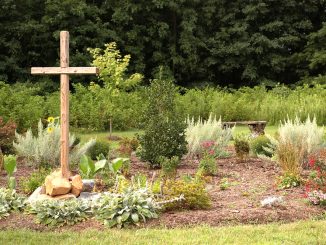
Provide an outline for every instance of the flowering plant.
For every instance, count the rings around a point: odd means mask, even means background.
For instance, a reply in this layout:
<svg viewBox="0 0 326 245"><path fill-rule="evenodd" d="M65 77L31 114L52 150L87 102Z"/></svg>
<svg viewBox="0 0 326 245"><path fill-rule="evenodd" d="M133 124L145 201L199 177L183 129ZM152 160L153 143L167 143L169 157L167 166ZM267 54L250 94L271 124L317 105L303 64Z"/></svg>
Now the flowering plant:
<svg viewBox="0 0 326 245"><path fill-rule="evenodd" d="M218 142L211 140L201 141L201 156L205 156L207 155L213 158L222 157L222 156L226 156L229 154L223 150L223 146L218 143Z"/></svg>
<svg viewBox="0 0 326 245"><path fill-rule="evenodd" d="M308 200L315 205L317 205L326 206L326 193L321 192L323 191L318 190L314 190L314 191L308 193Z"/></svg>
<svg viewBox="0 0 326 245"><path fill-rule="evenodd" d="M47 131L48 133L52 133L55 127L60 124L60 118L58 117L48 117L47 121L48 123L47 127Z"/></svg>
<svg viewBox="0 0 326 245"><path fill-rule="evenodd" d="M313 204L318 205L318 204L322 205L326 205L326 164L324 160L320 158L312 157L309 161L309 167L310 167L312 171L310 172L309 177L306 183L305 190L305 194L306 196Z"/></svg>

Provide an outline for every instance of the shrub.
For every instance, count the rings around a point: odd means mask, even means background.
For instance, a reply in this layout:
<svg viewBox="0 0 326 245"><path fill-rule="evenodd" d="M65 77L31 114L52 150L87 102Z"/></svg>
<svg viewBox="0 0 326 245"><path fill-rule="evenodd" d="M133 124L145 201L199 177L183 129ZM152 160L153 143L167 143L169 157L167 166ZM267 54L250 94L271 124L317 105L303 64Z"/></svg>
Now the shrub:
<svg viewBox="0 0 326 245"><path fill-rule="evenodd" d="M108 156L110 147L110 143L106 141L100 141L96 140L95 144L89 149L89 153L88 154L90 155L91 159L95 160L98 156L102 154L106 157Z"/></svg>
<svg viewBox="0 0 326 245"><path fill-rule="evenodd" d="M177 174L177 168L180 162L180 161L179 157L175 156L171 158L170 159L166 157L159 157L159 161L158 161L161 167L161 176L164 178L175 178Z"/></svg>
<svg viewBox="0 0 326 245"><path fill-rule="evenodd" d="M59 165L60 159L60 125L55 125L48 133L48 129L44 129L40 119L38 126L38 132L36 136L34 136L31 129L28 130L25 135L23 135L16 133L16 141L13 145L17 152L17 155L26 159L28 164L38 167L45 166L49 166L54 167ZM70 163L74 164L78 163L82 155L86 153L95 142L95 140L91 140L83 145L79 144L72 148L75 141L74 135L69 135L69 144L72 149L69 156L70 160Z"/></svg>
<svg viewBox="0 0 326 245"><path fill-rule="evenodd" d="M123 137L119 142L119 146L118 150L120 154L120 155L128 157L130 157L131 153L137 149L139 145L139 142L137 138L134 138L136 137L129 139L131 138Z"/></svg>
<svg viewBox="0 0 326 245"><path fill-rule="evenodd" d="M86 220L92 213L90 204L88 202L79 200L68 200L64 201L60 200L44 200L31 203L28 209L28 212L36 215L36 221L45 225L52 226L74 225L79 222Z"/></svg>
<svg viewBox="0 0 326 245"><path fill-rule="evenodd" d="M25 205L24 202L25 198L17 194L15 190L10 189L6 189L0 188L0 220L3 218L7 217L11 211L16 210L14 211L19 211L23 209Z"/></svg>
<svg viewBox="0 0 326 245"><path fill-rule="evenodd" d="M5 124L2 117L0 117L0 150L5 154L12 154L14 153L13 142L15 138L15 134L16 126L15 122L9 121L6 123Z"/></svg>
<svg viewBox="0 0 326 245"><path fill-rule="evenodd" d="M157 211L158 207L155 202L151 193L146 189L139 189L135 190L131 188L125 190L122 194L112 194L112 193L104 195L98 200L93 209L95 214L96 219L103 221L104 225L111 227L117 226L119 228L123 227L130 224L134 224L138 225L141 221L146 222L147 219L154 218L158 218Z"/></svg>
<svg viewBox="0 0 326 245"><path fill-rule="evenodd" d="M223 150L228 144L232 136L232 130L229 128L223 129L221 119L217 120L211 114L206 122L200 118L196 123L193 117L191 121L188 117L187 123L186 136L186 140L188 144L188 155L193 156L202 152L202 143L207 141L211 142L215 142L215 150L217 154L223 154Z"/></svg>
<svg viewBox="0 0 326 245"><path fill-rule="evenodd" d="M215 157L208 153L205 153L203 157L200 161L199 163L199 167L198 172L203 175L216 175L217 173L217 165Z"/></svg>
<svg viewBox="0 0 326 245"><path fill-rule="evenodd" d="M250 143L250 147L252 152L255 156L264 155L262 156L272 157L272 154L268 151L266 150L266 146L268 149L268 147L271 143L270 139L264 135L261 135L257 137L252 139Z"/></svg>
<svg viewBox="0 0 326 245"><path fill-rule="evenodd" d="M43 185L46 177L48 175L51 173L51 169L47 169L41 168L40 170L33 172L30 176L26 177L24 177L20 180L20 184L24 193L29 194L30 194L36 190L39 187Z"/></svg>
<svg viewBox="0 0 326 245"><path fill-rule="evenodd" d="M167 210L176 209L208 209L211 205L210 198L205 188L205 184L202 182L194 180L188 181L183 180L171 181L168 180L165 184L163 191L167 197L172 198L179 197L180 195L184 195L184 200L177 202L168 203L164 206Z"/></svg>
<svg viewBox="0 0 326 245"><path fill-rule="evenodd" d="M237 157L242 160L248 158L250 150L249 140L248 136L241 134L234 137L234 145Z"/></svg>
<svg viewBox="0 0 326 245"><path fill-rule="evenodd" d="M144 116L144 134L139 138L141 146L139 154L142 160L149 162L152 167L159 165L158 161L160 156L170 158L174 156L181 158L186 151L185 131L186 125L182 118L179 114L176 113L175 100L176 89L173 83L168 80L154 80L146 91L146 93L148 100Z"/></svg>

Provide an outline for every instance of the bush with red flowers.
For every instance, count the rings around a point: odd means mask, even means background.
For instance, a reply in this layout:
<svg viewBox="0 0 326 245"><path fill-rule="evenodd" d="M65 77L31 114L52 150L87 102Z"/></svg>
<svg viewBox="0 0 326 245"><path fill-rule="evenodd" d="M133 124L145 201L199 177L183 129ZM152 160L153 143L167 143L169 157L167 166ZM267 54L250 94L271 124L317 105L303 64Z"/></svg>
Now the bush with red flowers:
<svg viewBox="0 0 326 245"><path fill-rule="evenodd" d="M325 160L322 159L317 157L314 157L309 160L309 166L311 170L309 177L306 183L305 190L306 188L306 195L311 202L316 205L326 205L326 165Z"/></svg>

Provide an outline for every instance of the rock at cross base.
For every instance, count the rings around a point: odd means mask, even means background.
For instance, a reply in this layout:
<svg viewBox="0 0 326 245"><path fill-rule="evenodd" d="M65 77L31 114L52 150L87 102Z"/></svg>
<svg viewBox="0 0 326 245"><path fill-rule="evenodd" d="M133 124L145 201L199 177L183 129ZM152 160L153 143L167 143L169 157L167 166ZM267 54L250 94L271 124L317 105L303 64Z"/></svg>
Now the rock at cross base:
<svg viewBox="0 0 326 245"><path fill-rule="evenodd" d="M69 193L71 189L71 185L68 179L62 177L61 173L58 171L57 171L46 177L45 181L45 185L46 193L47 194L51 196L63 195Z"/></svg>
<svg viewBox="0 0 326 245"><path fill-rule="evenodd" d="M59 200L63 200L76 199L76 196L74 194L70 193L66 194L53 197L50 198L52 199Z"/></svg>
<svg viewBox="0 0 326 245"><path fill-rule="evenodd" d="M76 175L71 177L71 193L75 195L77 197L79 196L82 191L83 187L83 184L82 179L80 175Z"/></svg>

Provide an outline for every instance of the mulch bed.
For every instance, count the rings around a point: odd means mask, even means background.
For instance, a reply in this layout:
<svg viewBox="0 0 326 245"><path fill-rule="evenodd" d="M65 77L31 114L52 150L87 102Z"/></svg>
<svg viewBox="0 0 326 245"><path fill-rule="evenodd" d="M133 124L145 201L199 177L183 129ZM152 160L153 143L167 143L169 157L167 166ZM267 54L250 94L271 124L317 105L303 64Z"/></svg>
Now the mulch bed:
<svg viewBox="0 0 326 245"><path fill-rule="evenodd" d="M207 188L212 200L212 208L205 210L194 210L172 211L161 214L159 219L151 220L142 227L170 227L168 228L208 224L206 225L216 226L230 224L253 224L275 222L288 222L307 219L318 216L325 212L325 209L318 206L309 205L304 197L304 187L302 186L286 190L278 190L275 185L275 178L280 175L280 171L274 163L269 161L255 158L251 158L245 161L240 162L234 157L217 160L218 168L218 174L212 178ZM93 219L87 221L73 226L67 226L59 228L49 228L43 225L35 224L33 216L24 214L13 213L6 219L0 220L0 230L7 229L21 228L35 230L39 231L50 230L60 231L65 230L82 231L86 229L104 229L103 225ZM198 166L198 162L184 159L178 169L178 175L189 174L195 174ZM261 207L260 201L269 196L283 196L285 202L282 206L271 208L265 208ZM132 159L131 170L132 174L140 172L151 176L158 171L149 169L133 155ZM19 179L28 176L34 169L24 166L19 166L15 175L18 181L17 189L21 193ZM220 190L220 183L222 178L227 178L231 185L227 190ZM6 175L2 172L0 182L0 186L6 186Z"/></svg>

